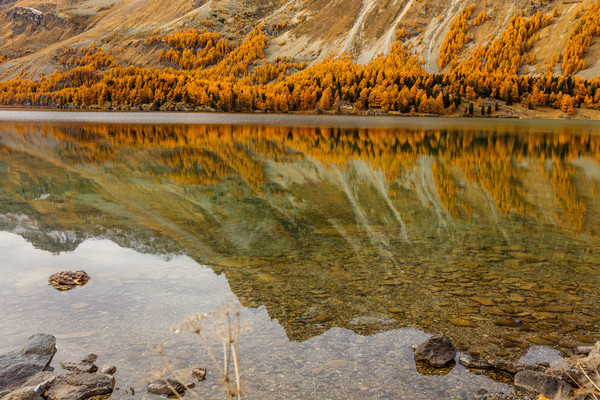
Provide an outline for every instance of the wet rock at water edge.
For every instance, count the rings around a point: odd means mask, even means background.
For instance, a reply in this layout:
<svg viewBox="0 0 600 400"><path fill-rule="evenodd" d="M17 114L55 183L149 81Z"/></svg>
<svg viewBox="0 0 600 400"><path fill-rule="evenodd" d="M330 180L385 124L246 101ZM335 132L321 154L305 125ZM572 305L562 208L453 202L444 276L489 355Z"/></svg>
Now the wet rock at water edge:
<svg viewBox="0 0 600 400"><path fill-rule="evenodd" d="M478 390L475 394L475 399L478 400L516 400L516 398L511 395L503 393L504 392L496 393L491 393L487 390L483 388ZM521 399L521 397L518 398Z"/></svg>
<svg viewBox="0 0 600 400"><path fill-rule="evenodd" d="M594 346L579 346L575 349L574 354L579 355L583 355L587 356L593 350Z"/></svg>
<svg viewBox="0 0 600 400"><path fill-rule="evenodd" d="M492 369L492 366L487 362L483 360L478 360L468 355L463 356L459 357L459 363L467 368L476 369Z"/></svg>
<svg viewBox="0 0 600 400"><path fill-rule="evenodd" d="M63 368L68 371L82 373L92 373L97 372L98 368L94 363L88 362L83 361L78 363L70 362L62 362L58 364Z"/></svg>
<svg viewBox="0 0 600 400"><path fill-rule="evenodd" d="M43 398L34 388L28 387L20 388L13 391L8 394L1 399L3 400L43 400Z"/></svg>
<svg viewBox="0 0 600 400"><path fill-rule="evenodd" d="M111 375L113 375L116 373L117 369L117 367L115 366L106 366L100 370L100 373Z"/></svg>
<svg viewBox="0 0 600 400"><path fill-rule="evenodd" d="M89 354L82 359L82 362L93 363L96 361L97 361L98 356L97 355L92 353L93 354Z"/></svg>
<svg viewBox="0 0 600 400"><path fill-rule="evenodd" d="M30 337L24 347L21 351L16 351L0 355L0 388L6 392L13 390L20 387L32 377L47 368L56 352L56 340L54 336L46 334L38 334Z"/></svg>
<svg viewBox="0 0 600 400"><path fill-rule="evenodd" d="M489 365L494 369L514 375L520 372L527 370L541 372L545 371L545 367L538 365L533 365L518 363L516 363L501 359L494 359L492 360L488 360Z"/></svg>
<svg viewBox="0 0 600 400"><path fill-rule="evenodd" d="M111 375L95 373L74 373L61 376L55 380L47 390L45 396L47 400L82 400L94 396L110 395L114 391L115 378Z"/></svg>
<svg viewBox="0 0 600 400"><path fill-rule="evenodd" d="M586 357L582 358L576 362L577 367L590 371L597 371L600 367L600 342L597 342L592 348Z"/></svg>
<svg viewBox="0 0 600 400"><path fill-rule="evenodd" d="M81 362L77 363L71 362L62 362L58 364L64 369L72 372L85 373L93 373L98 371L98 367L93 363L97 360L98 356L94 354L90 354L83 358Z"/></svg>
<svg viewBox="0 0 600 400"><path fill-rule="evenodd" d="M7 394L3 391L0 390L0 398L3 400L19 400L34 399L39 400L37 396L41 396L58 376L57 372L51 371L42 371L31 377L20 387Z"/></svg>
<svg viewBox="0 0 600 400"><path fill-rule="evenodd" d="M191 373L192 377L198 380L199 381L204 381L206 378L207 370L203 368L194 368Z"/></svg>
<svg viewBox="0 0 600 400"><path fill-rule="evenodd" d="M415 350L415 360L420 361L426 361L431 365L435 367L442 367L454 360L457 354L457 350L448 338L443 334L438 334L429 338L419 345Z"/></svg>
<svg viewBox="0 0 600 400"><path fill-rule="evenodd" d="M61 272L51 275L49 279L49 283L58 290L63 291L71 289L79 285L85 285L90 279L89 275L84 271L79 270L74 272L70 271L65 271Z"/></svg>
<svg viewBox="0 0 600 400"><path fill-rule="evenodd" d="M147 389L148 393L149 393L171 397L183 394L186 389L184 385L180 382L174 379L166 379L161 378L150 381L147 385Z"/></svg>
<svg viewBox="0 0 600 400"><path fill-rule="evenodd" d="M560 379L541 372L531 371L526 370L519 372L515 375L515 386L527 390L537 393L542 394L551 400L555 400L570 399L573 394L573 387L566 382Z"/></svg>

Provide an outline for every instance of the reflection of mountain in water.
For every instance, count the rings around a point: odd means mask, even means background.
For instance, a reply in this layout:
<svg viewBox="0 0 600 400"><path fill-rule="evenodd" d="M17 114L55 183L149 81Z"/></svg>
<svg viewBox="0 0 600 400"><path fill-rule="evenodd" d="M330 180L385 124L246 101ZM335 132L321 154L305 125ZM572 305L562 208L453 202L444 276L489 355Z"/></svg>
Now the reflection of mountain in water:
<svg viewBox="0 0 600 400"><path fill-rule="evenodd" d="M307 339L336 325L366 334L407 325L448 333L471 352L516 354L533 343L571 346L598 334L598 242L599 206L596 191L599 173L600 137L568 132L517 132L465 130L373 130L247 126L15 125L4 129L0 138L0 228L18 233L39 247L53 251L69 251L88 237L107 237L124 246L164 254L182 251L226 274L232 288L244 305L265 305L294 341Z"/></svg>

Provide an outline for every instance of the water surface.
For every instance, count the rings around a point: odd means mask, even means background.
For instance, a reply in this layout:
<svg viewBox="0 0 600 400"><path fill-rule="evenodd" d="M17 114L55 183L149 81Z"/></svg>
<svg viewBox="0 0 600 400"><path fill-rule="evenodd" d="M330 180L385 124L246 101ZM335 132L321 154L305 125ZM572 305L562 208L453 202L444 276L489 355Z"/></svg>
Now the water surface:
<svg viewBox="0 0 600 400"><path fill-rule="evenodd" d="M179 368L211 364L207 354L190 336L169 334L186 317L232 304L241 306L243 363L247 397L298 398L469 398L478 388L510 392L510 387L456 366L441 377L414 365L411 348L432 333L445 332L462 352L477 356L532 360L599 340L599 202L596 194L600 172L600 124L583 122L469 120L136 113L24 113L0 112L0 271L6 278L0 284L0 316L1 352L17 348L32 332L55 333L59 341L58 362L97 352L101 362L118 365L116 398L127 398L130 386L143 397L144 380L160 368L161 359L150 348L164 340L171 363ZM63 269L85 269L93 278L85 287L59 293L45 283L49 275ZM214 374L197 390L206 398L219 398L217 378Z"/></svg>

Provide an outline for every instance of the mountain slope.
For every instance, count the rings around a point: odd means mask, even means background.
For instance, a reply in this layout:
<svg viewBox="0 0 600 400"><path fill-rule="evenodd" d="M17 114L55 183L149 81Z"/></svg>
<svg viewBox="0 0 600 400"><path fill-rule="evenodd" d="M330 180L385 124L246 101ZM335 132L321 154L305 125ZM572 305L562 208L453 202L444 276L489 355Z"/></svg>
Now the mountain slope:
<svg viewBox="0 0 600 400"><path fill-rule="evenodd" d="M10 59L0 69L9 76L24 68L48 73L62 68L54 58L63 48L87 46L92 43L103 44L114 50L117 60L125 64L158 67L156 50L144 45L145 38L154 30L162 29L168 32L201 27L204 21L211 21L213 28L232 41L240 38L258 24L272 40L266 51L267 59L285 56L312 63L323 59L332 52L351 52L357 62L365 63L378 54L385 54L395 39L397 28L405 28L406 35L403 39L423 61L427 72L440 73L438 62L440 50L453 22L468 6L474 5L471 18L467 19L467 30L472 39L457 51L464 59L479 46L499 37L513 16L521 12L527 17L539 12L549 16L556 9L550 25L542 28L530 51L537 60L528 67L529 73L544 73L552 61L566 48L572 28L594 2L501 0L493 2L461 0L366 0L359 2L336 0L266 0L241 2L232 0L173 0L166 6L159 0L100 0L44 2L37 0L4 1L0 15L0 54ZM584 56L587 66L578 74L586 78L597 75L600 45L594 38ZM475 27L473 21L483 11L487 19ZM556 74L562 73L559 62L551 70ZM447 73L449 65L440 70Z"/></svg>

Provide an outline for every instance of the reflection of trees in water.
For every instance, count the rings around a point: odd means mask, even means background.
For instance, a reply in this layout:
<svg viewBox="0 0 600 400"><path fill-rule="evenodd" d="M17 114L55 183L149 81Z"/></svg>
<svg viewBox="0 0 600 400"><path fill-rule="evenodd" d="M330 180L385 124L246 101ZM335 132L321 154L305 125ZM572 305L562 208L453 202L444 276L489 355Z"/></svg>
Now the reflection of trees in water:
<svg viewBox="0 0 600 400"><path fill-rule="evenodd" d="M0 158L10 168L8 179L0 180L0 206L2 214L21 213L37 221L41 237L28 236L48 248L42 237L53 232L75 232L75 238L106 237L124 246L162 254L184 249L190 256L226 274L232 289L246 306L266 306L293 340L304 340L338 325L366 335L402 326L446 332L465 349L484 354L521 354L533 340L565 348L580 342L581 337L597 335L597 297L589 283L597 281L596 235L578 235L596 227L584 217L598 208L594 197L581 195L588 178L570 162L583 158L600 162L600 136L579 134L503 133L474 131L387 129L297 128L258 126L175 126L81 125L36 127L14 124L2 142L12 150ZM455 317L476 324L475 328L453 326L448 320ZM507 316L522 321L513 328L496 323ZM484 333L501 339L492 345ZM558 223L547 215L564 216Z"/></svg>
<svg viewBox="0 0 600 400"><path fill-rule="evenodd" d="M600 137L590 134L574 134L568 131L548 134L538 133L501 133L493 131L468 131L397 129L293 128L273 126L229 126L225 125L185 126L88 125L52 126L36 131L25 125L14 125L10 130L29 144L48 136L59 141L58 154L63 161L75 164L131 163L131 156L148 150L154 157L135 167L144 175L183 184L212 187L232 178L258 192L269 182L264 166L266 160L287 164L304 159L317 160L323 167L347 170L349 161L362 160L374 170L383 172L391 197L398 197L399 183L404 182L407 172L417 168L423 155L437 158L432 171L438 195L447 212L456 217L460 208L462 214L469 214L474 207L460 197L464 184L475 184L491 198L496 211L526 216L536 212L527 201L522 182L528 170L520 165L525 160L554 162L548 177L567 223L576 231L583 231L586 209L585 203L579 199L573 180L577 171L569 162L582 156L600 162Z"/></svg>

